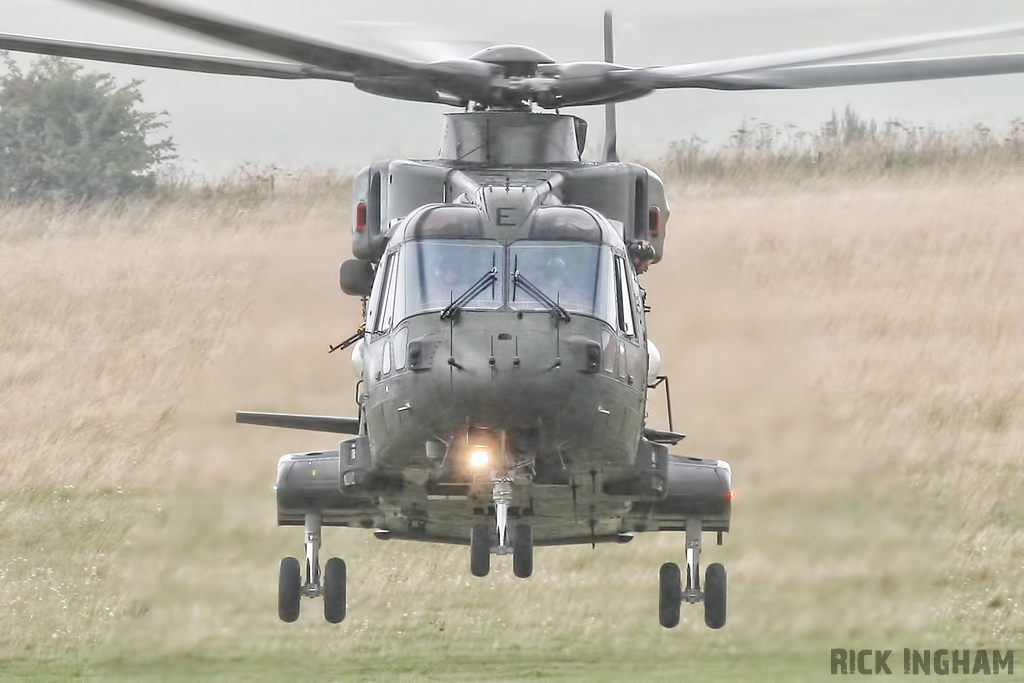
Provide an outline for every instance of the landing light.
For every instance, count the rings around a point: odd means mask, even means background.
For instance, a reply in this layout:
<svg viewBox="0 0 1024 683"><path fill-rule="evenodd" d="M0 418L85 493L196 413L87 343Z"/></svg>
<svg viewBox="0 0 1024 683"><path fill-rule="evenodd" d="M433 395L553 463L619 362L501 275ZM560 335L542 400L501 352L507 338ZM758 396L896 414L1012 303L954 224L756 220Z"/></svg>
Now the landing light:
<svg viewBox="0 0 1024 683"><path fill-rule="evenodd" d="M489 453L483 449L476 449L471 453L470 460L470 464L475 467L481 467L487 465L489 460Z"/></svg>

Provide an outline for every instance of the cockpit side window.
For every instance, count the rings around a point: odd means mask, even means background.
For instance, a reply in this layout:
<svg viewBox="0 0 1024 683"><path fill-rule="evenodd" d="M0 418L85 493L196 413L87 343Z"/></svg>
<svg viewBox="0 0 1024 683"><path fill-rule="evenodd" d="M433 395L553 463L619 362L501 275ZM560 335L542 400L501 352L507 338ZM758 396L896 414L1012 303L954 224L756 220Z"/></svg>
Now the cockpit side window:
<svg viewBox="0 0 1024 683"><path fill-rule="evenodd" d="M367 332L375 332L377 319L379 314L380 304L384 282L384 275L386 267L386 260L382 259L375 270L375 274L367 307L366 320L366 324Z"/></svg>
<svg viewBox="0 0 1024 683"><path fill-rule="evenodd" d="M376 307L373 313L373 320L372 331L376 333L389 332L395 319L395 302L399 276L399 252L391 252L383 266L382 283L379 290L376 290Z"/></svg>
<svg viewBox="0 0 1024 683"><path fill-rule="evenodd" d="M488 240L446 239L442 240L417 240L406 242L401 249L404 258L403 275L403 317L426 311L442 310L465 295L480 282L482 289L461 306L466 310L492 310L502 306L502 283L504 267L504 252L501 244Z"/></svg>
<svg viewBox="0 0 1024 683"><path fill-rule="evenodd" d="M615 277L617 285L616 310L619 330L630 337L636 336L634 315L635 314L630 285L628 265L622 256L615 256Z"/></svg>

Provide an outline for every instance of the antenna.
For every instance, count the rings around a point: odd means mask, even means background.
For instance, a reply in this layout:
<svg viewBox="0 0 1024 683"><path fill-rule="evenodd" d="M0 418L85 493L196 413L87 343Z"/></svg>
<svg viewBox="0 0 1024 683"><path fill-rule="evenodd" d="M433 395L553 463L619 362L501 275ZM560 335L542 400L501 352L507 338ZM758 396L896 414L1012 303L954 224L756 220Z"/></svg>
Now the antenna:
<svg viewBox="0 0 1024 683"><path fill-rule="evenodd" d="M607 162L611 161L615 162L619 161L616 147L617 141L616 108L614 103L607 103L605 107L605 126L604 141L601 161ZM612 14L610 10L606 10L604 14L604 57L606 63L614 63L613 25Z"/></svg>

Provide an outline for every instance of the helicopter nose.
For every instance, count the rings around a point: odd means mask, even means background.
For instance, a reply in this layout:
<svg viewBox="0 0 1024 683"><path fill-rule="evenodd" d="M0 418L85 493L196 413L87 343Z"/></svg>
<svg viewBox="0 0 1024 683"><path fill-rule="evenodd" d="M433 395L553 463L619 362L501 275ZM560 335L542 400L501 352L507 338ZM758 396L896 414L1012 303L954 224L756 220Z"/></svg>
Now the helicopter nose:
<svg viewBox="0 0 1024 683"><path fill-rule="evenodd" d="M613 463L634 452L643 417L645 356L641 347L618 344L602 345L599 340L611 337L610 328L598 319L572 314L570 322L543 311L462 311L457 319L439 324L436 316L417 316L392 336L396 358L406 357L391 370L377 354L388 354L388 342L380 339L367 356L368 420L371 441L383 450L382 460L400 467L423 459L424 443L445 442L468 429L502 431L548 466L564 468L566 463Z"/></svg>
<svg viewBox="0 0 1024 683"><path fill-rule="evenodd" d="M594 384L601 365L601 352L599 323L577 316L570 323L556 322L544 312L512 319L514 324L499 326L470 325L468 320L463 321L464 329L453 332L447 377L442 378L453 413L461 419L499 429L512 429L533 424L580 404L581 395L588 404L600 394Z"/></svg>

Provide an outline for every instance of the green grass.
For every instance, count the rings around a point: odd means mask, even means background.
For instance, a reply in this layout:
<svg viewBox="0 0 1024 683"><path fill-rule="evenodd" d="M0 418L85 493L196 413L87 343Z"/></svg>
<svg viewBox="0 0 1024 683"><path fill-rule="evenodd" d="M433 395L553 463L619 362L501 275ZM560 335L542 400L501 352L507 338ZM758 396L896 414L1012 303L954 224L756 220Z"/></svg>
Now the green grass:
<svg viewBox="0 0 1024 683"><path fill-rule="evenodd" d="M533 657L525 658L519 653L491 653L490 662L472 653L454 652L446 662L411 659L387 665L374 658L354 659L347 657L335 661L309 660L280 656L253 658L235 662L221 660L207 661L198 658L164 659L127 665L107 664L55 668L42 674L39 669L11 670L7 674L40 681L77 679L90 680L174 681L184 680L245 681L315 680L324 681L492 681L515 680L560 681L629 681L728 680L744 682L771 681L819 681L828 673L828 657L813 653L767 653L745 654L712 651L695 660L690 652L678 652L662 655L661 661L652 662L639 669L630 661L574 661L571 653L552 659ZM493 662L499 659L512 660L499 664Z"/></svg>
<svg viewBox="0 0 1024 683"><path fill-rule="evenodd" d="M837 485L804 472L801 486L750 481L736 507L735 528L724 547L706 546L705 561L724 561L730 570L730 623L717 633L704 628L699 607L684 606L683 623L672 632L661 629L656 620L657 568L662 561L682 558L682 535L641 536L628 546L538 549L536 574L530 581L517 580L500 560L486 580L469 576L467 549L378 541L364 531L327 529L324 552L344 555L350 566L350 606L347 621L336 627L323 621L319 602L304 600L301 621L290 626L276 620L276 566L281 555L301 553L301 530L276 528L272 493L229 492L218 495L79 494L62 491L13 494L4 499L3 536L12 554L3 565L3 586L13 612L0 631L0 677L34 680L218 680L273 681L291 678L328 680L668 680L693 673L700 680L822 680L831 647L896 649L934 642L938 634L928 615L955 592L940 561L942 520L947 509L923 513L913 500L901 502L866 480ZM962 645L971 633L942 632L941 644Z"/></svg>

